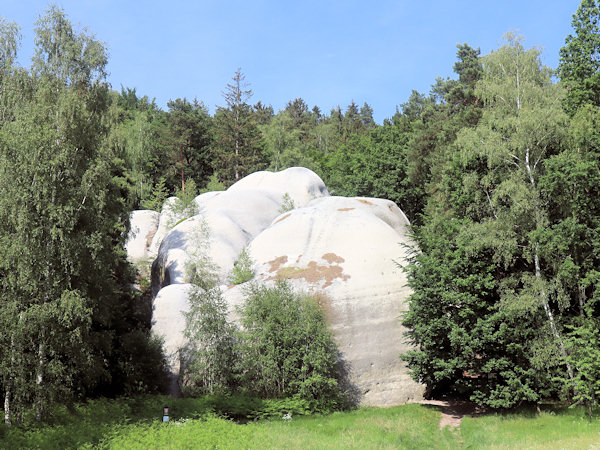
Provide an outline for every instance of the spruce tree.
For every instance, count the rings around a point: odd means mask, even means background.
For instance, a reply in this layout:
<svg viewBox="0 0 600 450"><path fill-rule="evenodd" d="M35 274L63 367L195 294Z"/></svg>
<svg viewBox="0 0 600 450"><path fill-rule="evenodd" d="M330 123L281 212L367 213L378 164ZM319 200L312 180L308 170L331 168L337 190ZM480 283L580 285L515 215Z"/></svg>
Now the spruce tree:
<svg viewBox="0 0 600 450"><path fill-rule="evenodd" d="M600 61L598 57L600 50L600 4L595 0L582 0L577 12L573 16L572 24L575 34L567 36L564 47L560 48L560 63L558 69L558 73L562 82L567 86L569 92L564 104L567 111L573 115L582 104L589 104L597 107L600 106Z"/></svg>
<svg viewBox="0 0 600 450"><path fill-rule="evenodd" d="M214 119L214 139L213 143L214 167L221 181L228 186L234 183L246 175L255 171L263 169L266 165L262 154L263 144L257 124L257 117L248 101L252 96L252 92L240 68L234 74L233 83L228 83L223 94L227 107L218 107Z"/></svg>

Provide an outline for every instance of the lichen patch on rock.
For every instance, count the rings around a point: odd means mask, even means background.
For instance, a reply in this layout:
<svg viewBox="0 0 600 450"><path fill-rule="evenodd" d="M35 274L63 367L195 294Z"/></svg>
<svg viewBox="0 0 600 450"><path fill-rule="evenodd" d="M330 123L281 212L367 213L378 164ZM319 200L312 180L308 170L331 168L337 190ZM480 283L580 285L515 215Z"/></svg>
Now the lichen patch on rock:
<svg viewBox="0 0 600 450"><path fill-rule="evenodd" d="M320 284L320 287L324 289L332 285L334 280L339 279L343 281L350 279L350 275L344 274L342 266L333 264L333 262L343 262L343 258L339 257L334 254L326 254L325 256L333 260L327 265L320 265L315 261L310 261L307 267L301 267L293 266L281 267L287 260L287 256L281 257L269 262L271 265L270 273L277 272L268 280L273 280L278 278L289 279L303 279L312 284ZM282 258L286 260L283 262Z"/></svg>
<svg viewBox="0 0 600 450"><path fill-rule="evenodd" d="M348 207L346 208L340 208L336 211L341 211L341 212L353 210L356 208Z"/></svg>
<svg viewBox="0 0 600 450"><path fill-rule="evenodd" d="M343 257L339 256L334 253L327 253L322 255L322 258L330 264L334 264L335 263L340 264L346 261Z"/></svg>
<svg viewBox="0 0 600 450"><path fill-rule="evenodd" d="M287 263L288 259L288 257L284 255L274 259L274 260L267 262L270 266L269 272L273 273L274 272L278 271L283 264Z"/></svg>

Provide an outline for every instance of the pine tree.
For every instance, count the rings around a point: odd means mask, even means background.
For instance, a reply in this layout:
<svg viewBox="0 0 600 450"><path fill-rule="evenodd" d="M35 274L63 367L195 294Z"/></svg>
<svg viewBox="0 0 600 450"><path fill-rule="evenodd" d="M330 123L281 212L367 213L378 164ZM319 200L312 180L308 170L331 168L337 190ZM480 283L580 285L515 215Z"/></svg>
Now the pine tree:
<svg viewBox="0 0 600 450"><path fill-rule="evenodd" d="M252 92L245 80L244 74L238 68L233 78L233 82L228 84L223 94L227 107L218 107L214 119L214 139L213 143L214 167L221 181L228 185L232 184L248 174L265 167L262 151L263 146L255 115L248 101L252 96Z"/></svg>

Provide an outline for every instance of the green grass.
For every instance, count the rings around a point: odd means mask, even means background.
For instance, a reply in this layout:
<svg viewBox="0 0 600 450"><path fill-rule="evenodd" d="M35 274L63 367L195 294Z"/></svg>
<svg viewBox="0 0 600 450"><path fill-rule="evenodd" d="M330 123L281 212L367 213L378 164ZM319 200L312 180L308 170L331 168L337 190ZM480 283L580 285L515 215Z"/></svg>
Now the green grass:
<svg viewBox="0 0 600 450"><path fill-rule="evenodd" d="M583 408L578 409L562 409L540 412L527 412L495 414L472 418L465 418L461 425L461 433L468 448L511 449L600 449L600 418L597 414L591 420Z"/></svg>
<svg viewBox="0 0 600 450"><path fill-rule="evenodd" d="M175 421L168 424L154 423L137 424L117 429L100 443L101 448L145 449L150 448L242 448L259 449L282 448L290 449L389 448L449 448L454 439L450 431L439 431L439 414L418 405L384 409L367 409L346 413L336 413L326 416L312 416L247 423L242 425L210 415L198 419Z"/></svg>
<svg viewBox="0 0 600 450"><path fill-rule="evenodd" d="M434 407L414 404L388 408L365 408L348 412L338 412L330 415L294 416L287 420L279 418L241 424L218 416L214 411L229 411L230 415L236 416L236 408L243 410L249 406L246 399L236 399L224 406L213 398L189 399L175 399L159 396L148 396L135 399L98 400L77 406L70 412L63 408L57 408L51 422L41 427L0 427L0 448L39 448L43 449L88 448L142 449L155 448L167 449L192 448L308 449L371 448L426 449L483 448L507 449L520 448L600 448L600 418L589 419L581 409L537 413L527 412L488 415L464 419L459 430L439 429L440 412ZM170 407L170 423L161 423L162 409L165 404Z"/></svg>

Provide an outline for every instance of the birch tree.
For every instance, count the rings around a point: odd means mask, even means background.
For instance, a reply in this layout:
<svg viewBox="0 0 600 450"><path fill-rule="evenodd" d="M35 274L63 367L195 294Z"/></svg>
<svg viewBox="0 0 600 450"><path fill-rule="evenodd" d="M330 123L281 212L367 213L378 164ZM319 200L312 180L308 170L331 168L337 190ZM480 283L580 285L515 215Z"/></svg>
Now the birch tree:
<svg viewBox="0 0 600 450"><path fill-rule="evenodd" d="M6 423L11 424L13 414L33 406L37 420L41 420L53 402L72 398L81 393L105 368L102 361L108 358L108 350L102 351L99 343L111 335L100 335L97 330L114 328L110 321L120 299L117 270L125 273L123 245L126 211L114 175L115 167L101 150L106 131L104 118L108 105L108 88L105 82L106 54L103 45L88 34L76 32L60 8L52 7L36 23L36 51L30 73L17 69L2 78L2 86L14 94L10 107L4 106L5 118L0 127L0 243L0 318L4 340L0 357ZM3 42L10 42L10 35L4 31Z"/></svg>
<svg viewBox="0 0 600 450"><path fill-rule="evenodd" d="M558 306L551 279L545 274L540 247L540 235L548 225L548 214L540 192L539 181L544 172L544 164L547 159L560 151L569 120L561 107L565 92L560 86L552 82L551 71L540 63L540 51L534 48L526 50L520 38L507 33L505 45L483 58L484 76L477 86L475 94L485 102L485 109L478 126L473 129L465 129L458 137L457 144L464 158L480 157L487 165L487 170L472 186L483 191L487 209L487 217L482 217L469 229L474 241L486 244L494 249L496 262L506 268L514 268L505 275L500 287L501 304L509 310L519 314L533 314L543 310L548 327L569 377L573 377L572 367L567 360L559 322L556 316Z"/></svg>

